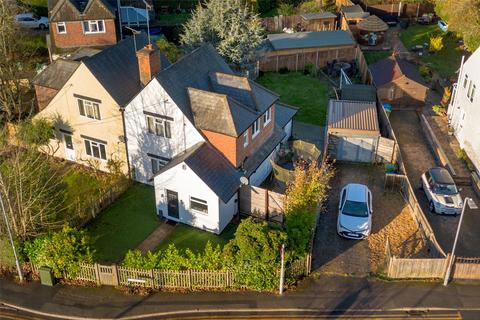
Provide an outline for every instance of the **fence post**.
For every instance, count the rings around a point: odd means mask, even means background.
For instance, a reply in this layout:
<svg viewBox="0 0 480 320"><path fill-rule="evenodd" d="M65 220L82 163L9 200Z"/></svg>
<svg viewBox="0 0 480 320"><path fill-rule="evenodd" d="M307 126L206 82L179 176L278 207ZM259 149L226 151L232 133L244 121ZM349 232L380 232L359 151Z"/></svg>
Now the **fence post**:
<svg viewBox="0 0 480 320"><path fill-rule="evenodd" d="M152 282L151 286L154 290L156 288L155 283L154 269L150 269L149 273L152 280Z"/></svg>
<svg viewBox="0 0 480 320"><path fill-rule="evenodd" d="M119 285L118 268L116 264L113 264L112 267L113 284L114 286L118 286Z"/></svg>
<svg viewBox="0 0 480 320"><path fill-rule="evenodd" d="M188 271L188 285L189 289L192 289L192 271L190 268Z"/></svg>
<svg viewBox="0 0 480 320"><path fill-rule="evenodd" d="M102 283L101 284L100 274L99 265L100 264L96 263L94 265L95 276L97 285L101 285Z"/></svg>

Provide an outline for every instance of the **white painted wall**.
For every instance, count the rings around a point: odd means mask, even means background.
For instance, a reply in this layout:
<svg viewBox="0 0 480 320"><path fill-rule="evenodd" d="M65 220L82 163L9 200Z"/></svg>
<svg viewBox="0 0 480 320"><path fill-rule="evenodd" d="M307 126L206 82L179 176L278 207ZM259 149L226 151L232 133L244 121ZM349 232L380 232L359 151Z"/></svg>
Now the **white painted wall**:
<svg viewBox="0 0 480 320"><path fill-rule="evenodd" d="M143 183L149 183L148 180L152 178L151 158L146 154L149 153L172 159L175 156L199 142L204 140L198 131L177 106L155 78L127 105L125 112L125 117L128 149L131 168L135 168L136 176L136 180ZM171 126L171 139L148 133L146 118L144 111L150 112L173 118L174 120Z"/></svg>
<svg viewBox="0 0 480 320"><path fill-rule="evenodd" d="M286 142L291 137L292 133L292 120L290 120L285 126L283 129L283 130L286 134L287 135L283 138L282 142Z"/></svg>
<svg viewBox="0 0 480 320"><path fill-rule="evenodd" d="M280 147L280 145L278 145L272 152L260 165L254 173L250 176L249 181L249 185L256 186L260 186L264 180L268 177L272 170L272 166L270 162L270 158L272 161L276 153Z"/></svg>
<svg viewBox="0 0 480 320"><path fill-rule="evenodd" d="M176 166L155 177L154 180L157 213L162 210L163 216L172 220L180 222L208 231L219 234L230 221L236 212L236 195L225 205L212 190L184 163L181 163ZM167 197L166 193L166 189L178 192L179 204L179 219L171 219L168 215ZM198 198L207 201L208 205L208 214L197 212L190 209L190 197Z"/></svg>
<svg viewBox="0 0 480 320"><path fill-rule="evenodd" d="M465 62L458 80L453 102L450 106L448 112L450 124L455 130L455 134L461 146L466 152L479 172L480 172L480 128L479 124L480 116L480 49L477 49L471 57ZM472 102L467 96L467 92L471 83L477 85ZM468 76L468 82L464 88L465 76Z"/></svg>

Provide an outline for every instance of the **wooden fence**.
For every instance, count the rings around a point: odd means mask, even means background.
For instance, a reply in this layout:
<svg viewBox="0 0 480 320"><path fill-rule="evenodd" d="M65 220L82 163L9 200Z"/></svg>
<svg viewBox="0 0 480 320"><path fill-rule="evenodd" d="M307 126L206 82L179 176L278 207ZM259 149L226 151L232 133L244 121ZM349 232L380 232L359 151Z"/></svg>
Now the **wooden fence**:
<svg viewBox="0 0 480 320"><path fill-rule="evenodd" d="M239 199L239 209L240 213L249 215L263 219L283 223L284 203L285 195L281 194L258 187L250 186L243 186L240 188Z"/></svg>
<svg viewBox="0 0 480 320"><path fill-rule="evenodd" d="M456 257L454 266L452 278L455 280L480 280L480 258L470 258Z"/></svg>

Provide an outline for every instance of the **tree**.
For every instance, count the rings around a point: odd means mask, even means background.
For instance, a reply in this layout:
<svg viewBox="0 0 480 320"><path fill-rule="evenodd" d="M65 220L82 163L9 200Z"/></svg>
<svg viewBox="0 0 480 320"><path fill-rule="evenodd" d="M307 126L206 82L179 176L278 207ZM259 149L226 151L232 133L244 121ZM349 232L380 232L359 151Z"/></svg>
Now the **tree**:
<svg viewBox="0 0 480 320"><path fill-rule="evenodd" d="M160 51L166 55L168 59L171 63L175 63L179 58L180 56L180 52L178 48L172 43L168 41L165 37L160 37L156 42L157 46L158 46Z"/></svg>
<svg viewBox="0 0 480 320"><path fill-rule="evenodd" d="M317 13L322 11L320 6L318 5L317 1L313 0L311 1L307 1L302 3L299 8L300 13Z"/></svg>
<svg viewBox="0 0 480 320"><path fill-rule="evenodd" d="M443 43L443 37L440 35L436 35L438 36L431 36L429 40L429 51L434 53L442 50L444 46Z"/></svg>
<svg viewBox="0 0 480 320"><path fill-rule="evenodd" d="M278 14L282 16L287 16L294 15L295 13L295 7L291 4L285 3L281 3L279 6L278 10Z"/></svg>
<svg viewBox="0 0 480 320"><path fill-rule="evenodd" d="M448 22L449 27L449 31L453 31L459 34L464 40L467 49L471 52L475 51L480 45L480 0L435 0L435 9L438 15Z"/></svg>
<svg viewBox="0 0 480 320"><path fill-rule="evenodd" d="M180 42L190 51L200 46L205 43L211 43L224 58L229 62L240 68L245 66L254 61L256 51L264 39L264 31L259 18L242 0L209 0L204 7L200 5L195 10L191 19L185 24L183 32L180 38Z"/></svg>

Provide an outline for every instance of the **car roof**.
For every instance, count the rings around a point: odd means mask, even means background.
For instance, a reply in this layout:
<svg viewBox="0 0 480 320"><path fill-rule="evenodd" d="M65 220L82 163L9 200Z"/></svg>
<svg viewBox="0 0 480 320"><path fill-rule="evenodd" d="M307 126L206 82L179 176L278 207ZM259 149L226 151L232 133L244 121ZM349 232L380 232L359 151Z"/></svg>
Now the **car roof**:
<svg viewBox="0 0 480 320"><path fill-rule="evenodd" d="M367 200L367 190L368 190L367 186L360 184L352 183L345 186L347 192L346 196L346 200L356 201L361 202L366 202Z"/></svg>
<svg viewBox="0 0 480 320"><path fill-rule="evenodd" d="M445 168L437 167L435 168L431 168L429 171L430 174L435 183L444 184L455 184L455 183L449 172Z"/></svg>

